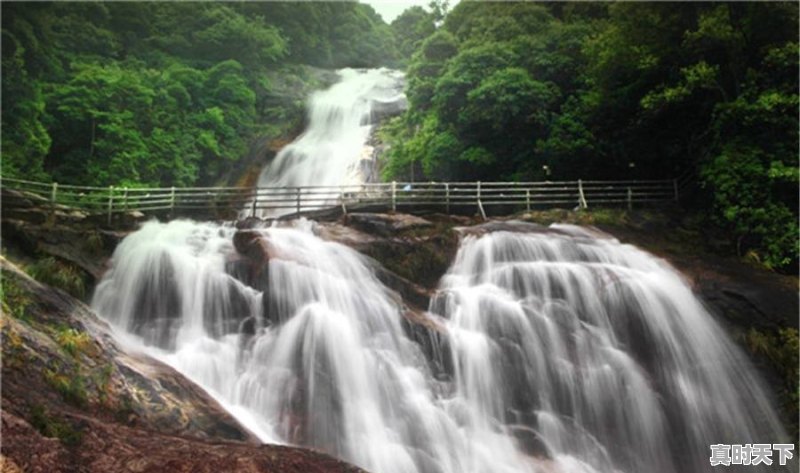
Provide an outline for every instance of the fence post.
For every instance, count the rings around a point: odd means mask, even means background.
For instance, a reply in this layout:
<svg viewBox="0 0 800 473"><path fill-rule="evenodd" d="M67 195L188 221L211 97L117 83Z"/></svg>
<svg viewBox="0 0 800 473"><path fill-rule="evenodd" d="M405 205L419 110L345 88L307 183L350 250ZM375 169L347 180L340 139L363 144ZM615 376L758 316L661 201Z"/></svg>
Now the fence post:
<svg viewBox="0 0 800 473"><path fill-rule="evenodd" d="M392 181L391 186L391 199L392 199L391 203L392 211L395 212L396 210L396 181Z"/></svg>
<svg viewBox="0 0 800 473"><path fill-rule="evenodd" d="M251 208L251 217L255 217L256 215L257 204L258 196L258 187L256 187L255 190L254 196Z"/></svg>
<svg viewBox="0 0 800 473"><path fill-rule="evenodd" d="M582 185L582 180L580 179L578 180L579 200L579 206L584 209L588 207L585 197Z"/></svg>
<svg viewBox="0 0 800 473"><path fill-rule="evenodd" d="M530 189L526 189L526 208L529 213L531 210L531 198Z"/></svg>
<svg viewBox="0 0 800 473"><path fill-rule="evenodd" d="M296 187L296 210L298 215L300 214L301 208L301 191L300 187Z"/></svg>
<svg viewBox="0 0 800 473"><path fill-rule="evenodd" d="M126 187L124 188L123 199L123 208L127 213L128 207L128 187Z"/></svg>
<svg viewBox="0 0 800 473"><path fill-rule="evenodd" d="M112 218L113 204L113 191L114 187L113 186L109 186L109 196L107 209L108 217L107 221L108 225L111 225Z"/></svg>
<svg viewBox="0 0 800 473"><path fill-rule="evenodd" d="M679 202L679 196L678 183L677 179L673 179L674 199L675 202Z"/></svg>
<svg viewBox="0 0 800 473"><path fill-rule="evenodd" d="M56 207L56 198L58 185L55 181L52 185L51 196L51 216L53 220L54 224L56 219L55 215Z"/></svg>
<svg viewBox="0 0 800 473"><path fill-rule="evenodd" d="M449 216L450 212L450 196L449 183L445 183L446 199L446 212Z"/></svg>
<svg viewBox="0 0 800 473"><path fill-rule="evenodd" d="M477 181L477 194L476 198L478 206L479 205L481 205L481 201L480 203L481 197L481 181Z"/></svg>
<svg viewBox="0 0 800 473"><path fill-rule="evenodd" d="M627 190L627 202L628 210L632 210L632 191L630 187L628 187Z"/></svg>
<svg viewBox="0 0 800 473"><path fill-rule="evenodd" d="M174 186L171 187L170 203L170 207L171 213L175 214L174 213L175 204L176 190Z"/></svg>
<svg viewBox="0 0 800 473"><path fill-rule="evenodd" d="M340 186L340 197L343 214L343 215L347 215L347 212L345 199L344 188Z"/></svg>

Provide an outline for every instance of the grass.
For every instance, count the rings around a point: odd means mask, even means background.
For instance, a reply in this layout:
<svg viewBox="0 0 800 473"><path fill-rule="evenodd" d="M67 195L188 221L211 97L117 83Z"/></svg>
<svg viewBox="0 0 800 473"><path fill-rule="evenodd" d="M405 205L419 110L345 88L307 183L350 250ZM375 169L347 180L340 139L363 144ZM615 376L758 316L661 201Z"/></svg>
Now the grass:
<svg viewBox="0 0 800 473"><path fill-rule="evenodd" d="M66 402L80 408L88 406L88 394L85 385L85 379L77 372L69 376L59 371L54 371L49 369L45 369L44 374L47 383L57 391Z"/></svg>
<svg viewBox="0 0 800 473"><path fill-rule="evenodd" d="M102 404L106 404L109 398L110 384L112 375L114 370L114 365L111 363L107 363L98 373L93 376L95 385L97 386L98 395L98 399Z"/></svg>
<svg viewBox="0 0 800 473"><path fill-rule="evenodd" d="M93 231L88 233L84 242L84 248L90 252L94 254L101 254L104 247L104 244L102 236L99 232Z"/></svg>
<svg viewBox="0 0 800 473"><path fill-rule="evenodd" d="M0 287L0 300L2 303L2 309L3 313L14 317L29 324L33 321L28 309L31 302L24 290L20 287L16 281L4 275Z"/></svg>
<svg viewBox="0 0 800 473"><path fill-rule="evenodd" d="M77 358L79 354L87 352L91 346L91 339L88 334L73 328L65 327L61 327L56 333L55 338L60 347L67 353L74 358Z"/></svg>
<svg viewBox="0 0 800 473"><path fill-rule="evenodd" d="M73 264L48 256L39 259L26 269L30 276L42 283L61 289L73 296L80 299L84 298L87 292L87 285L82 270Z"/></svg>
<svg viewBox="0 0 800 473"><path fill-rule="evenodd" d="M84 433L81 430L74 428L71 424L61 417L50 414L42 405L35 405L31 407L30 416L30 424L40 432L43 436L58 438L65 446L74 446L80 444Z"/></svg>

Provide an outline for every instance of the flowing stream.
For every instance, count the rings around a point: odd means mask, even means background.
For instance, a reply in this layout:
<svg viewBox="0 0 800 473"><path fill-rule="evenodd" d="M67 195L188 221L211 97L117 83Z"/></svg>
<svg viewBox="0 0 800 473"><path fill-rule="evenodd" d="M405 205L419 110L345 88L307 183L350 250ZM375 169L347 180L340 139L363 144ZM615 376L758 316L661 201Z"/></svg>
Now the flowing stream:
<svg viewBox="0 0 800 473"><path fill-rule="evenodd" d="M380 119L403 111L408 106L403 92L404 78L402 72L386 69L343 69L338 72L341 80L328 89L313 94L308 105L309 122L303 134L292 143L283 148L271 162L263 169L258 181L258 187L270 187L293 188L307 186L352 186L376 180L375 149L367 143L374 127ZM340 194L334 189L329 196L320 196L320 207L334 203ZM292 212L292 208L258 212L263 218ZM294 197L294 189L288 189L289 197Z"/></svg>
<svg viewBox="0 0 800 473"><path fill-rule="evenodd" d="M520 223L498 231L478 227L466 231L454 262L431 303L429 316L439 321L442 334L430 337L437 349L426 352L404 329L403 309L395 294L379 282L368 260L350 248L316 237L313 222L301 220L248 231L270 258L238 254L235 227L186 221L150 222L121 242L111 259L111 267L95 291L93 307L111 322L129 346L157 356L203 386L264 441L313 446L377 473L588 472L707 472L710 443L776 443L786 440L759 378L675 271L664 262L598 232L559 224L548 229ZM774 471L752 466L745 471Z"/></svg>
<svg viewBox="0 0 800 473"><path fill-rule="evenodd" d="M465 229L452 268L443 278L427 312L431 327L410 329L400 297L380 282L369 260L348 247L318 238L313 221L295 220L239 232L232 226L187 221L149 222L121 242L94 294L93 307L113 324L120 339L132 350L142 350L163 360L205 388L263 441L311 446L378 473L638 473L709 472L709 444L781 443L786 439L758 376L672 267L646 253L593 230L561 225L548 228L519 223ZM263 170L260 186L344 185L365 183L364 150L375 116L403 103L400 74L384 70L342 70L341 82L311 98L309 128ZM768 471L753 465L748 472Z"/></svg>

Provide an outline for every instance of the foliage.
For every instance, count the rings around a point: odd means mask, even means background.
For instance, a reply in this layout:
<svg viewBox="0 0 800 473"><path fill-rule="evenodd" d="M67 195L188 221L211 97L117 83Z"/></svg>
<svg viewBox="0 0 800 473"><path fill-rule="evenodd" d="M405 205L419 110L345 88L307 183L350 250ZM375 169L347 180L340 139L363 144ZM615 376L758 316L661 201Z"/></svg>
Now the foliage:
<svg viewBox="0 0 800 473"><path fill-rule="evenodd" d="M775 332L762 332L755 329L750 329L745 336L745 342L751 353L765 357L781 377L783 382L783 388L781 392L781 400L790 415L793 439L798 437L798 406L800 406L800 363L798 357L800 350L800 340L798 336L798 330L794 328L783 328Z"/></svg>
<svg viewBox="0 0 800 473"><path fill-rule="evenodd" d="M84 378L78 372L66 374L56 370L45 369L44 376L48 384L56 390L66 402L77 407L87 407L89 400Z"/></svg>
<svg viewBox="0 0 800 473"><path fill-rule="evenodd" d="M420 46L421 42L434 33L436 28L434 15L419 6L414 6L407 9L392 22L390 26L395 38L398 52L401 57L406 59L410 58L413 52Z"/></svg>
<svg viewBox="0 0 800 473"><path fill-rule="evenodd" d="M59 416L49 413L46 408L40 405L32 405L29 418L30 424L46 437L54 437L59 439L65 446L74 446L80 444L83 434L81 430L74 427L67 421Z"/></svg>
<svg viewBox="0 0 800 473"><path fill-rule="evenodd" d="M632 178L670 178L693 169L710 197L694 204L731 238L741 255L750 253L769 268L785 271L795 268L798 260L797 152L798 142L798 5L787 3L585 3L461 2L447 15L442 26L418 43L408 65L409 112L383 129L391 146L383 173L386 178L513 180Z"/></svg>
<svg viewBox="0 0 800 473"><path fill-rule="evenodd" d="M2 275L2 284L0 284L0 301L2 301L2 310L3 314L7 314L25 322L30 323L32 319L29 313L28 309L31 304L31 300L25 292L13 278L9 278L7 273Z"/></svg>
<svg viewBox="0 0 800 473"><path fill-rule="evenodd" d="M27 272L35 279L42 283L61 289L77 298L83 298L86 294L87 283L81 269L70 263L48 256L39 259L27 268Z"/></svg>
<svg viewBox="0 0 800 473"><path fill-rule="evenodd" d="M61 327L56 334L56 341L62 349L74 358L80 354L86 352L91 346L91 340L88 334L73 328L65 327Z"/></svg>
<svg viewBox="0 0 800 473"><path fill-rule="evenodd" d="M269 72L298 62L328 67L371 66L396 63L396 55L392 31L369 6L354 2L312 3L275 2L265 3L128 3L124 2L44 3L4 3L2 7L2 96L2 175L83 185L164 186L186 186L211 183L235 162L246 156L250 144L258 134L283 130L286 125L273 121L286 116L289 105L269 101L272 87L266 78Z"/></svg>

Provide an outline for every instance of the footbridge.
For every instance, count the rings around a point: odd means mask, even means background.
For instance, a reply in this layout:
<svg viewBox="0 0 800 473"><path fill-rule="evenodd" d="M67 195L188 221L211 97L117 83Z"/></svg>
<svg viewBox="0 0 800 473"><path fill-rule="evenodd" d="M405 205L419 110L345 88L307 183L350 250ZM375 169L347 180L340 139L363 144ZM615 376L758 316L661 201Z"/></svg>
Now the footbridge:
<svg viewBox="0 0 800 473"><path fill-rule="evenodd" d="M691 182L691 173L678 178L654 180L589 180L518 182L404 182L369 183L343 186L253 187L173 187L163 188L114 186L102 187L82 186L40 182L0 177L3 213L21 208L33 207L48 209L55 215L76 212L103 220L110 225L120 216L133 214L163 219L184 218L230 220L252 217L273 218L291 218L299 216L338 215L350 212L381 212L396 211L415 214L436 212L450 214L478 214L484 217L510 214L526 210L540 210L552 208L578 208L620 206L631 208L677 202Z"/></svg>

